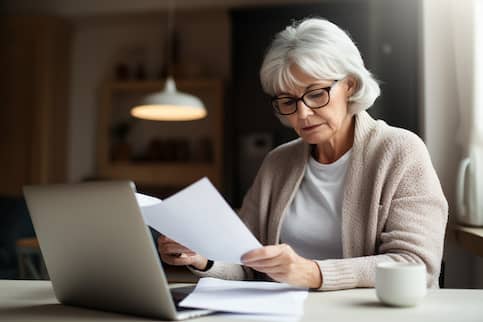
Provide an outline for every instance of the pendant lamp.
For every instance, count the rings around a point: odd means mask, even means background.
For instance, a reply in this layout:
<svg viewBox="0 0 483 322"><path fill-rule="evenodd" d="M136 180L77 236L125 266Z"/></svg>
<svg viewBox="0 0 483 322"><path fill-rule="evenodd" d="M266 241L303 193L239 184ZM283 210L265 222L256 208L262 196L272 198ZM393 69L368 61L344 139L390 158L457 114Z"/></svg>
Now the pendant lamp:
<svg viewBox="0 0 483 322"><path fill-rule="evenodd" d="M202 101L198 98L189 94L177 91L174 79L168 76L164 90L148 95L142 100L141 104L131 109L131 115L137 118L149 120L164 121L185 121L201 119L206 117L207 113Z"/></svg>
<svg viewBox="0 0 483 322"><path fill-rule="evenodd" d="M150 94L143 98L138 106L132 107L131 112L132 116L140 119L160 121L187 121L201 119L207 116L207 112L201 100L195 96L183 92L177 91L175 82L172 76L172 53L174 9L174 1L170 0L170 5L168 19L168 76L166 80L165 86L162 91Z"/></svg>

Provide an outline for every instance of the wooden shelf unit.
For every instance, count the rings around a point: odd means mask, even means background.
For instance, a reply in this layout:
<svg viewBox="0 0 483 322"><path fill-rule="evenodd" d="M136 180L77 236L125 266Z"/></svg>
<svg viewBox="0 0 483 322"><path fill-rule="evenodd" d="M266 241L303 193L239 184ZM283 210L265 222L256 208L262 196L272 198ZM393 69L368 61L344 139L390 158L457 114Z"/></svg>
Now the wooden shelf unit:
<svg viewBox="0 0 483 322"><path fill-rule="evenodd" d="M192 161L188 160L178 161L135 161L125 160L115 161L111 159L110 151L111 147L111 137L110 130L112 125L112 113L115 113L113 100L116 95L131 94L144 95L161 90L164 86L164 81L115 81L106 83L103 87L101 104L98 117L97 156L98 176L102 178L117 179L128 179L133 181L138 185L183 187L204 176L208 177L217 188L221 189L223 145L222 102L223 92L221 79L193 79L187 80L175 79L178 90L197 96L202 100L208 111L208 115L205 121L209 123L209 132L206 136L211 140L212 152L211 161ZM188 132L184 135L189 139L194 139L193 134ZM156 122L154 121L142 121L146 122ZM160 126L164 122L159 122Z"/></svg>

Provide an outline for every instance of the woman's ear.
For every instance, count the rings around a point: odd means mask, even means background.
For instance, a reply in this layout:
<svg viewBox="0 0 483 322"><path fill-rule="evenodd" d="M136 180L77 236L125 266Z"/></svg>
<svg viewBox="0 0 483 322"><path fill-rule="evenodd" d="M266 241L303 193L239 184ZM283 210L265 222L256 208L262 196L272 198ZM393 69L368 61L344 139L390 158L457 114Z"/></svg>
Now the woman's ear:
<svg viewBox="0 0 483 322"><path fill-rule="evenodd" d="M358 82L357 78L351 75L350 74L347 78L346 76L347 94L348 99L350 97L357 91L358 87Z"/></svg>

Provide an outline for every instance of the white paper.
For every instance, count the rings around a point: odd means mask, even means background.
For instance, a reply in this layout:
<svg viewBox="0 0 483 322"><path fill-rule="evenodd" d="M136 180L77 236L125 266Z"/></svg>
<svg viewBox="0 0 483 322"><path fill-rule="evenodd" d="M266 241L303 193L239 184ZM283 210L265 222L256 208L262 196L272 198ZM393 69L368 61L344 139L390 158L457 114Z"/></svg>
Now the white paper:
<svg viewBox="0 0 483 322"><path fill-rule="evenodd" d="M160 199L150 196L139 193L135 193L138 204L139 205L141 209L147 207L154 206L152 205L157 205L162 202Z"/></svg>
<svg viewBox="0 0 483 322"><path fill-rule="evenodd" d="M272 282L238 281L223 280L212 278L201 278L194 291L180 302L180 306L194 308L199 308L236 313L273 315L299 317L303 315L304 302L308 294L307 289L298 288L285 284Z"/></svg>
<svg viewBox="0 0 483 322"><path fill-rule="evenodd" d="M241 264L241 256L247 252L262 246L222 197L206 177L161 202L136 195L146 224L168 237L211 260Z"/></svg>
<svg viewBox="0 0 483 322"><path fill-rule="evenodd" d="M255 320L265 321L284 322L297 322L304 316L300 315L290 315L268 314L255 314L233 313L217 313L217 316L220 316L224 318L232 319Z"/></svg>

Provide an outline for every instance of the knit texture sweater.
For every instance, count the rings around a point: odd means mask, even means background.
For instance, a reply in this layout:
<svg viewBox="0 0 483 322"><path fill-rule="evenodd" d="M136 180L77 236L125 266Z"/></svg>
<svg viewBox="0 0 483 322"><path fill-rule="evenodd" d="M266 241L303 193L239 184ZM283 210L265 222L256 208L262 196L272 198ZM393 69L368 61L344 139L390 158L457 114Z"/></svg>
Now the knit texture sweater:
<svg viewBox="0 0 483 322"><path fill-rule="evenodd" d="M374 287L376 263L389 261L422 263L426 265L428 287L437 288L443 249L444 237L448 214L448 206L425 145L419 137L409 131L389 126L383 121L372 119L366 111L355 114L355 129L352 153L346 176L342 206L342 222L341 229L343 258L316 261L319 265L323 280L320 290L335 290L362 287ZM267 155L251 187L245 197L239 214L242 220L263 245L278 245L283 218L302 180L310 155L310 146L298 138L276 148ZM195 272L199 275L241 280L262 279L264 275L243 266L216 261L207 272Z"/></svg>

